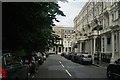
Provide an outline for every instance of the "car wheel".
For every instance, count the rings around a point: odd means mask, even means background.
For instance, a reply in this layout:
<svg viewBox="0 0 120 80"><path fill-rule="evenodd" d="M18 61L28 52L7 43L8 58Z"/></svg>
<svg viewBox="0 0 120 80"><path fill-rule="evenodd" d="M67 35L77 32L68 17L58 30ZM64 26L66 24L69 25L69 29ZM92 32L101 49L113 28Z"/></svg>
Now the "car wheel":
<svg viewBox="0 0 120 80"><path fill-rule="evenodd" d="M115 77L113 76L111 70L108 69L107 72L107 77L110 79Z"/></svg>

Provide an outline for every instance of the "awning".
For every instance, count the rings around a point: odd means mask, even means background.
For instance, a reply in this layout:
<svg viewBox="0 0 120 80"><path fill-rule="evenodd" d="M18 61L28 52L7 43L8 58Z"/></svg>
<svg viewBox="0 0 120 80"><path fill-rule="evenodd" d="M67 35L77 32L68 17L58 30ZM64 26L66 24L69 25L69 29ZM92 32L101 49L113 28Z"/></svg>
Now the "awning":
<svg viewBox="0 0 120 80"><path fill-rule="evenodd" d="M102 25L98 25L92 29L92 31L97 30L102 30L103 28L103 26Z"/></svg>

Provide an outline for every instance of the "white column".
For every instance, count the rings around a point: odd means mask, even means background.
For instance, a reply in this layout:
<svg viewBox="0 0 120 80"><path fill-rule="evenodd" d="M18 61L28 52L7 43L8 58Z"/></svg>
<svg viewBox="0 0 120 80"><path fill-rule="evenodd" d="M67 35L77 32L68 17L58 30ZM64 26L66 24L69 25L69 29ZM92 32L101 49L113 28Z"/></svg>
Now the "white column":
<svg viewBox="0 0 120 80"><path fill-rule="evenodd" d="M93 43L92 42L92 38L91 40L91 55L93 54L93 50L92 47L93 49L92 45Z"/></svg>
<svg viewBox="0 0 120 80"><path fill-rule="evenodd" d="M112 35L111 39L112 37L112 58L114 58L115 51L113 50L115 50L114 47L115 49L114 45L115 47L114 42L114 33L113 31L111 35Z"/></svg>
<svg viewBox="0 0 120 80"><path fill-rule="evenodd" d="M109 11L109 26L111 26L112 22L112 13L111 15Z"/></svg>
<svg viewBox="0 0 120 80"><path fill-rule="evenodd" d="M95 55L96 51L96 38L95 36L93 40L94 40L93 52Z"/></svg>
<svg viewBox="0 0 120 80"><path fill-rule="evenodd" d="M119 32L117 31L116 37L117 35L116 40L116 49L118 57L119 55Z"/></svg>
<svg viewBox="0 0 120 80"><path fill-rule="evenodd" d="M79 47L77 47L78 49L77 53L78 52L80 51L80 44L79 42L77 46Z"/></svg>
<svg viewBox="0 0 120 80"><path fill-rule="evenodd" d="M80 52L82 52L82 42L80 42Z"/></svg>
<svg viewBox="0 0 120 80"><path fill-rule="evenodd" d="M93 44L94 42L93 47L93 56L92 54L93 58L93 65L94 63L94 55L96 52L96 38L98 37L94 36L93 39L94 40Z"/></svg>
<svg viewBox="0 0 120 80"><path fill-rule="evenodd" d="M91 52L91 48L90 39L89 42L89 54Z"/></svg>
<svg viewBox="0 0 120 80"><path fill-rule="evenodd" d="M118 32L119 38L118 42L119 42L118 48L119 52L118 50L119 54L119 58L120 56L120 31Z"/></svg>
<svg viewBox="0 0 120 80"><path fill-rule="evenodd" d="M104 38L104 52L107 52L107 35L105 35Z"/></svg>
<svg viewBox="0 0 120 80"><path fill-rule="evenodd" d="M101 53L103 53L103 40L101 36Z"/></svg>

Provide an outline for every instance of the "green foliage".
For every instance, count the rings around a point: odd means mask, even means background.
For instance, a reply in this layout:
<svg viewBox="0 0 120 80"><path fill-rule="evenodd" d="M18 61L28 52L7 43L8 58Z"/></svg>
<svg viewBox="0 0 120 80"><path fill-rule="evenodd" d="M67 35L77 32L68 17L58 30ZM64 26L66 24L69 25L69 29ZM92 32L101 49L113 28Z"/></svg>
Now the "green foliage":
<svg viewBox="0 0 120 80"><path fill-rule="evenodd" d="M56 19L56 15L58 15L65 16L63 12L58 9L60 8L57 3L49 2L44 2L46 3L41 2L37 3L39 2L21 2L21 3L16 2L12 3L14 2L8 3L6 2L2 3L2 10L3 14L2 18L3 24L2 33L3 31L2 38L3 43L2 45L4 50L9 50L16 51L22 51L20 50L30 53L28 52L35 51L44 51L54 45L58 38L59 39L57 35L56 36L52 30L52 25L54 25L53 20L54 20L58 22L60 21Z"/></svg>

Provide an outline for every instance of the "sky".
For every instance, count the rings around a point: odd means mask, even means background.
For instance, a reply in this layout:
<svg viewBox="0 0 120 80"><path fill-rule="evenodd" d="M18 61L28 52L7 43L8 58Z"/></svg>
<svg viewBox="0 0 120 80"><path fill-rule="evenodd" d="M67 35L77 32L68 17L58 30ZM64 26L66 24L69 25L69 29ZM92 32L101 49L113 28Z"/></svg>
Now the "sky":
<svg viewBox="0 0 120 80"><path fill-rule="evenodd" d="M65 17L61 16L57 16L57 19L61 22L55 22L56 26L57 25L68 27L74 27L74 22L73 21L74 19L78 14L82 8L85 4L87 2L82 1L84 2L77 1L73 1L71 0L71 1L67 3L67 2L64 3L60 1L58 3L61 8L60 7L61 12L62 10L63 12L66 16Z"/></svg>

